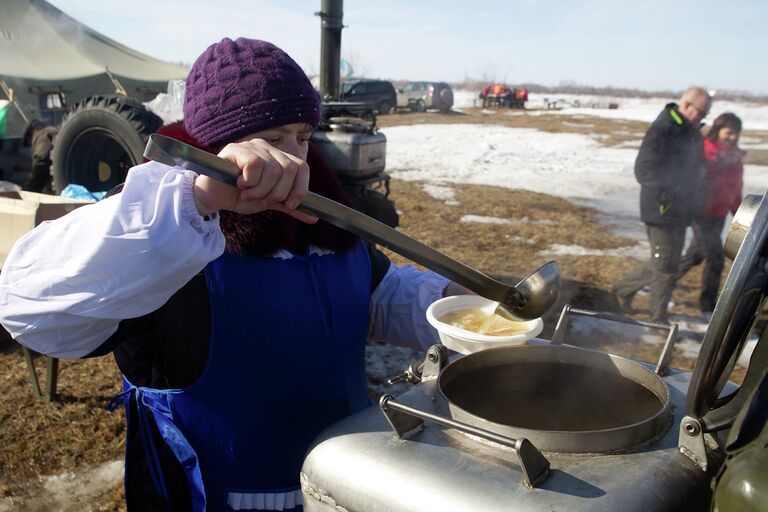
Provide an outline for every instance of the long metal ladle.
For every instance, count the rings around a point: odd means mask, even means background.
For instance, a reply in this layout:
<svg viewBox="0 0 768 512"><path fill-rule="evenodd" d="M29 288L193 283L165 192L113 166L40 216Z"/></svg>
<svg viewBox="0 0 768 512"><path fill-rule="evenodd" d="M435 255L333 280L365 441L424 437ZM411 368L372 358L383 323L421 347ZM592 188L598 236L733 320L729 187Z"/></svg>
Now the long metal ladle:
<svg viewBox="0 0 768 512"><path fill-rule="evenodd" d="M387 248L442 275L488 299L499 302L496 313L513 320L530 320L542 316L555 302L560 288L559 269L554 261L548 262L515 286L510 286L495 280L478 271L459 262L362 213L319 195L309 192L298 208L300 210ZM231 162L169 137L157 134L151 134L144 153L146 158L168 165L182 167L234 186L241 171Z"/></svg>

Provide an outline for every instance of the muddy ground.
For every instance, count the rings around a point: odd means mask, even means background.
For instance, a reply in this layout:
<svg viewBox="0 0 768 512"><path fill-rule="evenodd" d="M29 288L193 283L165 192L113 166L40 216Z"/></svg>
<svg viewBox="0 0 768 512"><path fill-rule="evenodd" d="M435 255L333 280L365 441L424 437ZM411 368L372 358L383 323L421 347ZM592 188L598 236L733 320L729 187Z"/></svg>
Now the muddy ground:
<svg viewBox="0 0 768 512"><path fill-rule="evenodd" d="M124 416L121 408L112 414L104 408L111 397L120 392L120 376L111 357L60 363L58 397L53 403L35 399L22 353L18 346L8 339L0 342L0 510L28 510L115 511L124 509L119 473L124 447ZM391 194L401 215L401 229L413 237L485 273L513 283L550 259L538 251L554 244L575 245L593 249L610 249L633 244L630 240L613 234L596 220L595 212L560 198L518 190L472 185L454 185L457 204L449 205L424 193L421 183L392 180ZM600 133L602 144L611 145L630 141L638 143L647 125L640 122L554 115L489 115L472 109L465 114L453 113L396 114L380 117L379 125L434 123L492 123L557 132ZM612 256L558 256L563 284L558 304L545 316L544 338L550 337L562 306L566 303L593 310L618 312L618 305L607 289L609 285L638 264L638 260ZM385 376L419 353L377 345L368 353L372 397L383 392ZM696 316L700 268L689 273L674 292L672 314ZM590 345L606 351L654 362L660 350L656 345L596 338ZM513 223L505 225L458 222L462 214L510 219ZM635 319L648 319L647 296L637 297ZM694 361L677 350L671 365L691 370ZM768 165L768 151L751 152L747 162ZM768 133L749 133L750 137L768 142ZM43 358L37 358L38 373L44 381ZM396 262L403 263L402 257L391 255Z"/></svg>

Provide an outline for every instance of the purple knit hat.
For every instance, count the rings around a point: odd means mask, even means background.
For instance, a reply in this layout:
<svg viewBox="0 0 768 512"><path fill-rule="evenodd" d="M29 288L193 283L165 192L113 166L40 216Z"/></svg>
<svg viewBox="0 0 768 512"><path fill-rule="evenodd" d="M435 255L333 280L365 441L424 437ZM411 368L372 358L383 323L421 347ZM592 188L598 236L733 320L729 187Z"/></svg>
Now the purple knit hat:
<svg viewBox="0 0 768 512"><path fill-rule="evenodd" d="M307 123L316 127L320 117L320 97L299 65L286 53L272 44L264 41L242 38L235 40L225 39L210 46L195 62L187 78L184 105L184 123L186 131L202 144L214 147L219 147L252 133L292 123Z"/></svg>

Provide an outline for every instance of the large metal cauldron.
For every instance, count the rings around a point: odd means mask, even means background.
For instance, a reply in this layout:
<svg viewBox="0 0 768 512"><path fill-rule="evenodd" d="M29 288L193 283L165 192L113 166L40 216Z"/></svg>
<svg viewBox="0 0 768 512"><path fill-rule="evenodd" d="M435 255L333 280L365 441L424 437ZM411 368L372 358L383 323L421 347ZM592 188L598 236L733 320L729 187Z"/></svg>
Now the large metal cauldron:
<svg viewBox="0 0 768 512"><path fill-rule="evenodd" d="M597 511L643 511L700 509L706 505L709 476L677 450L678 431L668 426L681 421L690 373L674 371L659 379L648 368L628 360L588 350L550 345L534 338L531 345L493 349L461 357L440 370L439 379L428 375L440 366L439 350L429 349L434 361L425 360L426 380L399 397L386 400L387 416L374 407L341 421L322 434L303 463L302 480L305 511L387 512Z"/></svg>

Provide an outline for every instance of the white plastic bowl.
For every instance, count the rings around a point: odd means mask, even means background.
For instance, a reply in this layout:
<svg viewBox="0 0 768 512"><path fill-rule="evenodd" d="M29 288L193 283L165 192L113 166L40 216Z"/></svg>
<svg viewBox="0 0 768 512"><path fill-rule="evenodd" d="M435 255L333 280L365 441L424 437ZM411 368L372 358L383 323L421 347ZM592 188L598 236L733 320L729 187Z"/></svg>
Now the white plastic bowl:
<svg viewBox="0 0 768 512"><path fill-rule="evenodd" d="M467 354L490 348L515 345L521 345L541 332L543 328L543 321L539 318L522 323L526 324L527 330L510 336L501 336L485 335L450 325L438 320L448 313L458 310L474 308L490 314L495 311L498 303L476 295L459 295L442 298L436 301L429 306L426 312L427 320L438 332L441 341L447 348L463 354Z"/></svg>

